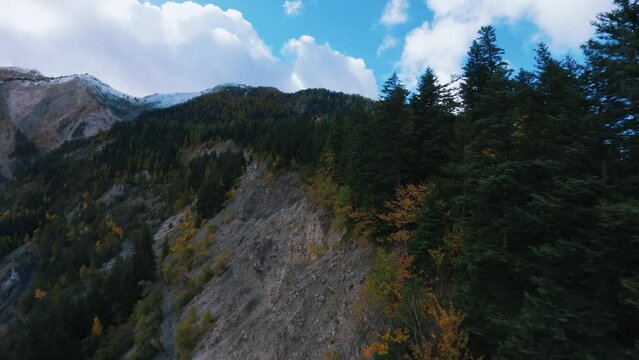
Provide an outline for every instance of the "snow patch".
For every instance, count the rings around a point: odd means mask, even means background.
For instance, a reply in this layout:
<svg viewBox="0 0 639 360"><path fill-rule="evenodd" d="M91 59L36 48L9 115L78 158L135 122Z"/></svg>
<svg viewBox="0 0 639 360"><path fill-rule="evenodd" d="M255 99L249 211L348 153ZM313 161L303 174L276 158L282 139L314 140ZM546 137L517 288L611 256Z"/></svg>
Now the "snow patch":
<svg viewBox="0 0 639 360"><path fill-rule="evenodd" d="M155 94L147 96L142 99L143 102L156 109L161 109L170 107L178 105L186 102L194 98L209 93L206 91L200 91L202 92L185 93L163 94Z"/></svg>
<svg viewBox="0 0 639 360"><path fill-rule="evenodd" d="M134 103L139 103L143 100L138 97L132 96L124 93L112 88L111 86L91 75L87 74L81 75L75 75L80 79L84 81L101 94L109 97L128 100Z"/></svg>

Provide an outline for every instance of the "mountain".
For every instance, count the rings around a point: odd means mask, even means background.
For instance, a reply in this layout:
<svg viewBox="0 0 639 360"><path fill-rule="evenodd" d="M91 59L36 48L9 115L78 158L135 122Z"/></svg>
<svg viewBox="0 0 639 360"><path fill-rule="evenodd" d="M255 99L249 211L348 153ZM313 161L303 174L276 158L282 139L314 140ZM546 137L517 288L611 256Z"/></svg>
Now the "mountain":
<svg viewBox="0 0 639 360"><path fill-rule="evenodd" d="M0 68L0 175L8 179L13 177L12 163L25 154L14 153L16 147L34 152L48 152L73 139L89 137L109 129L115 122L132 120L143 111L164 108L177 105L204 94L218 91L221 87L193 93L156 94L141 98L128 95L113 89L107 84L88 74L67 76L52 78L44 76L37 71L13 67Z"/></svg>
<svg viewBox="0 0 639 360"><path fill-rule="evenodd" d="M359 106L370 110L371 100L323 90L308 90L289 95L276 89L224 85L201 94L156 95L129 99L88 75L43 80L34 72L26 73L37 80L8 80L12 96L32 89L40 103L51 100L48 91L64 98L73 94L90 94L81 99L103 110L115 121L102 128L94 127L97 137L87 133L55 142L22 166L0 197L0 351L10 357L38 358L45 351L48 358L167 358L313 358L342 354L348 358L356 357L366 340L357 330L364 324L360 314L354 313L369 265L371 246L347 242L344 230L332 225L332 215L320 196L311 190L302 170L284 167L264 149L288 137L282 153L286 158L294 154L307 163L318 149L331 119ZM55 106L41 105L42 122L56 122ZM30 141L16 131L20 151L25 152ZM31 332L47 323L58 324L38 336ZM35 131L30 133L42 145L44 137ZM59 316L69 319L69 327L56 320ZM14 119L30 117L16 111ZM194 98L176 107L166 107L188 99ZM267 140L259 146L254 136ZM32 113L33 106L18 109ZM230 138L217 131L237 134ZM127 121L139 111L136 120Z"/></svg>

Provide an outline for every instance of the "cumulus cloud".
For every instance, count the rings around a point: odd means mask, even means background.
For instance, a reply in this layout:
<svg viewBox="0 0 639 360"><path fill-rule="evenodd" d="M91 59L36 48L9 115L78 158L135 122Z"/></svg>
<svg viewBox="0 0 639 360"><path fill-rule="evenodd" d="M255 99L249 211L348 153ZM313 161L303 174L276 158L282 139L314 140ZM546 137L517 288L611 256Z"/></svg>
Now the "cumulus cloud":
<svg viewBox="0 0 639 360"><path fill-rule="evenodd" d="M383 39L377 50L377 55L380 56L383 52L396 46L397 46L397 39L390 35L386 35Z"/></svg>
<svg viewBox="0 0 639 360"><path fill-rule="evenodd" d="M357 93L374 99L377 93L375 76L371 70L367 69L363 59L346 56L332 49L329 44L318 44L314 38L305 34L301 38L289 40L282 50L286 54L292 56L296 59L294 67L289 79L290 87L301 89L319 87L333 89L349 93Z"/></svg>
<svg viewBox="0 0 639 360"><path fill-rule="evenodd" d="M392 26L404 23L407 21L407 12L409 5L408 0L389 0L384 10L380 23L387 26Z"/></svg>
<svg viewBox="0 0 639 360"><path fill-rule="evenodd" d="M285 12L288 16L294 16L298 14L301 10L303 6L302 0L287 0L283 3L283 7Z"/></svg>
<svg viewBox="0 0 639 360"><path fill-rule="evenodd" d="M415 85L417 76L428 66L432 67L443 80L449 79L451 74L460 72L465 55L480 26L502 21L513 23L522 20L532 21L540 31L533 37L546 39L552 51L559 52L575 49L592 35L594 30L590 23L598 13L608 10L612 7L612 0L432 0L427 0L427 5L434 14L433 21L427 22L409 32L406 36L401 59L399 65L401 78L411 86Z"/></svg>
<svg viewBox="0 0 639 360"><path fill-rule="evenodd" d="M0 0L0 49L0 66L11 65L34 68L52 76L89 72L118 89L138 96L156 92L197 91L227 82L274 86L288 92L302 88L290 81L292 74L299 74L305 87L327 87L331 89L359 93L370 96L376 88L375 80L360 86L352 86L372 74L363 61L332 51L327 44L305 43L299 56L283 58L278 54L274 54L240 12L232 9L224 10L212 4L202 5L189 1L179 3L167 2L159 6L137 0L60 0L52 1L30 0ZM312 72L341 74L330 82L304 74ZM305 51L313 51L328 58L310 61L304 56ZM311 65L316 68L304 68Z"/></svg>

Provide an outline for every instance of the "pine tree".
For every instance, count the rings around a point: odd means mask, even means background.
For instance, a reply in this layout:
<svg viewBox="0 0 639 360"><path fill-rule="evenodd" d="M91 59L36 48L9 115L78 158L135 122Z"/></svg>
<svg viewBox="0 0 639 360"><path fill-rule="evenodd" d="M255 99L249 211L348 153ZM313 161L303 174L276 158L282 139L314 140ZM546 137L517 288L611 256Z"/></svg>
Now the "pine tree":
<svg viewBox="0 0 639 360"><path fill-rule="evenodd" d="M637 195L639 180L635 170L639 167L639 29L639 3L635 0L615 0L615 7L612 11L599 15L595 24L596 36L583 47L588 60L590 83L595 109L600 119L601 137L601 170L603 178L614 177L625 177L625 189Z"/></svg>
<svg viewBox="0 0 639 360"><path fill-rule="evenodd" d="M382 93L376 115L373 117L371 143L368 151L372 152L373 164L373 175L370 180L375 204L380 207L386 199L390 198L395 187L406 179L407 170L409 165L406 160L407 146L404 129L408 113L407 99L409 93L394 72L391 77L386 81L382 88Z"/></svg>
<svg viewBox="0 0 639 360"><path fill-rule="evenodd" d="M148 280L153 278L156 269L154 252L153 251L153 237L148 226L143 226L141 234L134 244L134 252L132 260L133 262L133 268L136 273L137 280Z"/></svg>
<svg viewBox="0 0 639 360"><path fill-rule="evenodd" d="M462 210L462 216L456 220L461 226L463 256L457 269L455 299L468 316L467 321L475 349L482 354L489 354L496 346L498 340L508 334L504 321L517 312L521 301L521 277L515 259L508 254L517 241L511 222L511 211L521 195L521 189L516 181L521 165L517 158L514 140L513 101L513 83L509 78L511 73L502 58L503 51L496 44L495 33L493 27L483 27L479 32L479 38L473 42L464 71L461 92L465 108L461 118L473 126L473 135L464 146L463 163L458 166L463 172L456 171L463 185L454 201Z"/></svg>
<svg viewBox="0 0 639 360"><path fill-rule="evenodd" d="M420 78L417 89L417 93L412 96L410 102L412 114L407 131L409 135L407 141L411 141L411 153L407 154L410 158L415 159L411 174L412 181L421 181L435 177L440 174L443 167L449 160L454 118L452 112L454 105L452 94L446 85L442 85L432 69L428 68Z"/></svg>

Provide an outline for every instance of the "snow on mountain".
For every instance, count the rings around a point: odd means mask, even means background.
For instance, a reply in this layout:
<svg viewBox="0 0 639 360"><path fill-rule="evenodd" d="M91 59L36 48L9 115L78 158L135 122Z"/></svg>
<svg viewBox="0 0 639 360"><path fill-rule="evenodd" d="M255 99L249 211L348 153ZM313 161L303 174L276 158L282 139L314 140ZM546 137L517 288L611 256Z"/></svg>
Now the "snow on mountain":
<svg viewBox="0 0 639 360"><path fill-rule="evenodd" d="M140 105L147 109L161 109L179 105L199 96L215 92L223 88L236 85L224 85L197 92L184 92L164 94L157 93L143 97L137 97L129 95L114 89L109 85L98 79L88 74L78 76L92 86L97 91L103 95L113 98L123 99L136 105Z"/></svg>
<svg viewBox="0 0 639 360"><path fill-rule="evenodd" d="M128 100L132 102L141 102L140 98L126 94L115 89L106 83L89 74L84 74L80 75L73 75L84 81L92 87L103 95L108 96L115 98L119 98Z"/></svg>
<svg viewBox="0 0 639 360"><path fill-rule="evenodd" d="M153 94L145 97L141 99L143 103L147 104L151 107L157 109L167 108L181 104L186 102L196 97L209 93L207 89L206 91L187 93L159 94Z"/></svg>

